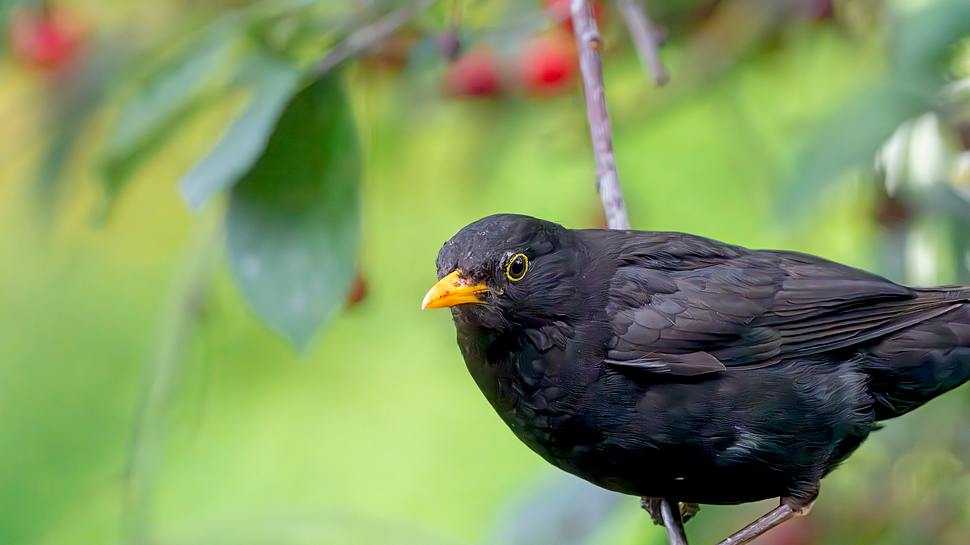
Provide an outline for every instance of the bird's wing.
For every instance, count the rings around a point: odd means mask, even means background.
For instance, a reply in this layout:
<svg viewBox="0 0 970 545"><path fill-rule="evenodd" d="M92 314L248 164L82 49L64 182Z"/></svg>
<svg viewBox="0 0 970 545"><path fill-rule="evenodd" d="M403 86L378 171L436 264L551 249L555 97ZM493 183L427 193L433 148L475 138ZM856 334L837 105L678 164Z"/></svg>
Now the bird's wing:
<svg viewBox="0 0 970 545"><path fill-rule="evenodd" d="M749 251L690 236L674 245L630 246L621 257L611 284L607 311L614 334L607 347L607 364L676 376L693 376L731 369L758 368L783 361L857 346L952 310L968 298L964 290L913 290L869 273L811 256L786 252ZM658 248L664 248L663 258L657 258Z"/></svg>

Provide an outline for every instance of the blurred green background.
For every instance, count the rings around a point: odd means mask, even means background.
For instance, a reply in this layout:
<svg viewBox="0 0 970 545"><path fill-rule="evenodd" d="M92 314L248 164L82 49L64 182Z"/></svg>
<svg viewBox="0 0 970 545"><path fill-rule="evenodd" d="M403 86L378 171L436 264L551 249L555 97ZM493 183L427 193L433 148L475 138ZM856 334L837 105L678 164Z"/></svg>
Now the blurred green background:
<svg viewBox="0 0 970 545"><path fill-rule="evenodd" d="M541 2L442 1L326 76L344 90L354 129L320 129L320 139L282 134L278 144L317 157L358 136L361 168L339 177L324 163L322 180L359 190L360 198L330 204L351 234L359 223L359 251L327 251L302 228L287 232L287 213L267 219L281 246L322 258L329 273L304 269L323 290L319 332L299 347L263 303L249 304L252 286L223 242L238 226L222 221L231 205L220 196L195 213L180 196L178 185L240 115L281 109L314 78L314 65L354 34L409 2L70 1L3 3L4 46L0 69L0 487L0 543L45 545L117 543L198 544L665 544L634 499L603 492L550 468L508 433L466 374L447 313L418 312L419 301L435 278L434 260L440 245L465 224L493 212L521 212L580 228L602 224L583 100L572 65L546 79L527 76L556 56L526 57L537 39L571 43ZM651 1L651 15L670 35L662 53L672 81L654 88L612 3L604 3L605 73L620 175L634 228L686 231L752 247L802 250L914 283L968 282L970 149L970 14L963 1ZM970 528L970 396L962 389L886 426L826 482L813 515L763 537L762 545L966 543ZM765 510L769 504L705 508L687 527L693 543L713 543ZM461 62L481 52L498 76L468 88ZM246 147L230 141L227 154L244 164L229 182L230 200L241 199ZM275 126L273 116L238 132L264 142ZM268 55L286 59L281 73L247 64ZM285 187L288 177L262 181L258 169L244 183ZM452 62L443 36L457 39L463 51Z"/></svg>

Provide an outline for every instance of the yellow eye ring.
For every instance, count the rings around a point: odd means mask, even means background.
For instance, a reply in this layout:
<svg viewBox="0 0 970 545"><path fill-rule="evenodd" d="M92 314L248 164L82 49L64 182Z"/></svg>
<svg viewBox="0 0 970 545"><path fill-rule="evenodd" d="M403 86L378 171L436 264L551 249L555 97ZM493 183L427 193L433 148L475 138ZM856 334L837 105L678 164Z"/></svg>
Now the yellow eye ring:
<svg viewBox="0 0 970 545"><path fill-rule="evenodd" d="M527 256L521 253L519 253L512 256L508 261L505 268L505 272L507 277L510 281L515 282L522 280L528 271L529 267L529 262Z"/></svg>

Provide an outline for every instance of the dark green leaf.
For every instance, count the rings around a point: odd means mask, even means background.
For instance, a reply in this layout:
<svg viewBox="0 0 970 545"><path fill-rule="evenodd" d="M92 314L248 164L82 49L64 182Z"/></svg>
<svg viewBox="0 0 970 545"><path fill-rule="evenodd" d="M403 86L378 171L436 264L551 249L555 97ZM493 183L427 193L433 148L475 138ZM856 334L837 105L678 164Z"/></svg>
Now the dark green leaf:
<svg viewBox="0 0 970 545"><path fill-rule="evenodd" d="M250 172L231 189L228 216L228 245L233 272L256 313L273 328L281 332L299 346L305 346L316 330L340 307L353 279L359 230L358 192L360 157L350 108L338 80L333 76L315 82L297 94L283 112L263 153Z"/></svg>
<svg viewBox="0 0 970 545"><path fill-rule="evenodd" d="M252 83L253 89L249 104L231 125L215 147L180 182L180 193L192 208L199 209L216 193L232 186L246 173L264 150L272 130L292 95L299 80L299 71L291 62L265 54L251 58L244 66L243 72Z"/></svg>
<svg viewBox="0 0 970 545"><path fill-rule="evenodd" d="M173 134L183 121L199 110L202 89L219 73L219 67L231 56L237 24L235 18L227 17L204 31L182 49L170 60L154 70L139 83L128 101L123 107L109 135L103 160L105 179L109 194L113 195L124 185L136 168Z"/></svg>

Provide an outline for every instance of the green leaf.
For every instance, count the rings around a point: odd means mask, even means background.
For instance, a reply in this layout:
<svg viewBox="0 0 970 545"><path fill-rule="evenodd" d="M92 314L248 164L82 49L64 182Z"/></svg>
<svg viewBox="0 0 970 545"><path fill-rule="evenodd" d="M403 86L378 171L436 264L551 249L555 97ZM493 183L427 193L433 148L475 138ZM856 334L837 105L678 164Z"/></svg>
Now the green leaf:
<svg viewBox="0 0 970 545"><path fill-rule="evenodd" d="M257 315L300 347L304 347L320 326L340 308L353 279L359 233L358 188L360 173L360 155L349 104L337 79L332 76L316 81L298 93L288 105L279 120L263 154L241 181L231 188L227 221L227 238L232 271Z"/></svg>
<svg viewBox="0 0 970 545"><path fill-rule="evenodd" d="M895 21L892 37L891 59L893 68L898 72L898 78L907 79L928 80L921 83L939 82L943 80L939 77L944 59L951 54L957 41L970 35L970 3L965 0L945 0L923 8L915 12L903 15Z"/></svg>
<svg viewBox="0 0 970 545"><path fill-rule="evenodd" d="M923 110L927 105L922 103L913 96L887 86L881 86L864 93L850 101L818 128L801 154L791 181L780 193L779 212L782 217L789 218L805 213L817 203L824 190L842 179L844 174L851 168L873 160L875 153L901 122Z"/></svg>
<svg viewBox="0 0 970 545"><path fill-rule="evenodd" d="M933 108L942 80L943 62L952 52L957 40L970 34L970 4L964 0L944 0L918 10L899 13L893 28L890 70L885 81L846 104L818 129L803 152L792 180L781 193L778 209L781 216L789 219L811 209L825 188L841 180L850 168L873 160L877 150L904 120Z"/></svg>
<svg viewBox="0 0 970 545"><path fill-rule="evenodd" d="M138 84L132 95L124 105L108 137L102 163L109 196L115 195L124 185L138 166L174 134L184 121L202 107L201 92L219 72L219 67L229 59L235 45L237 18L227 17L203 31L168 61L154 70Z"/></svg>
<svg viewBox="0 0 970 545"><path fill-rule="evenodd" d="M294 92L299 81L300 71L290 62L265 53L249 59L243 66L243 73L254 87L249 103L242 113L235 119L218 143L180 182L180 191L183 197L193 209L198 210L216 193L232 186L249 170L265 149L271 133L281 114Z"/></svg>

